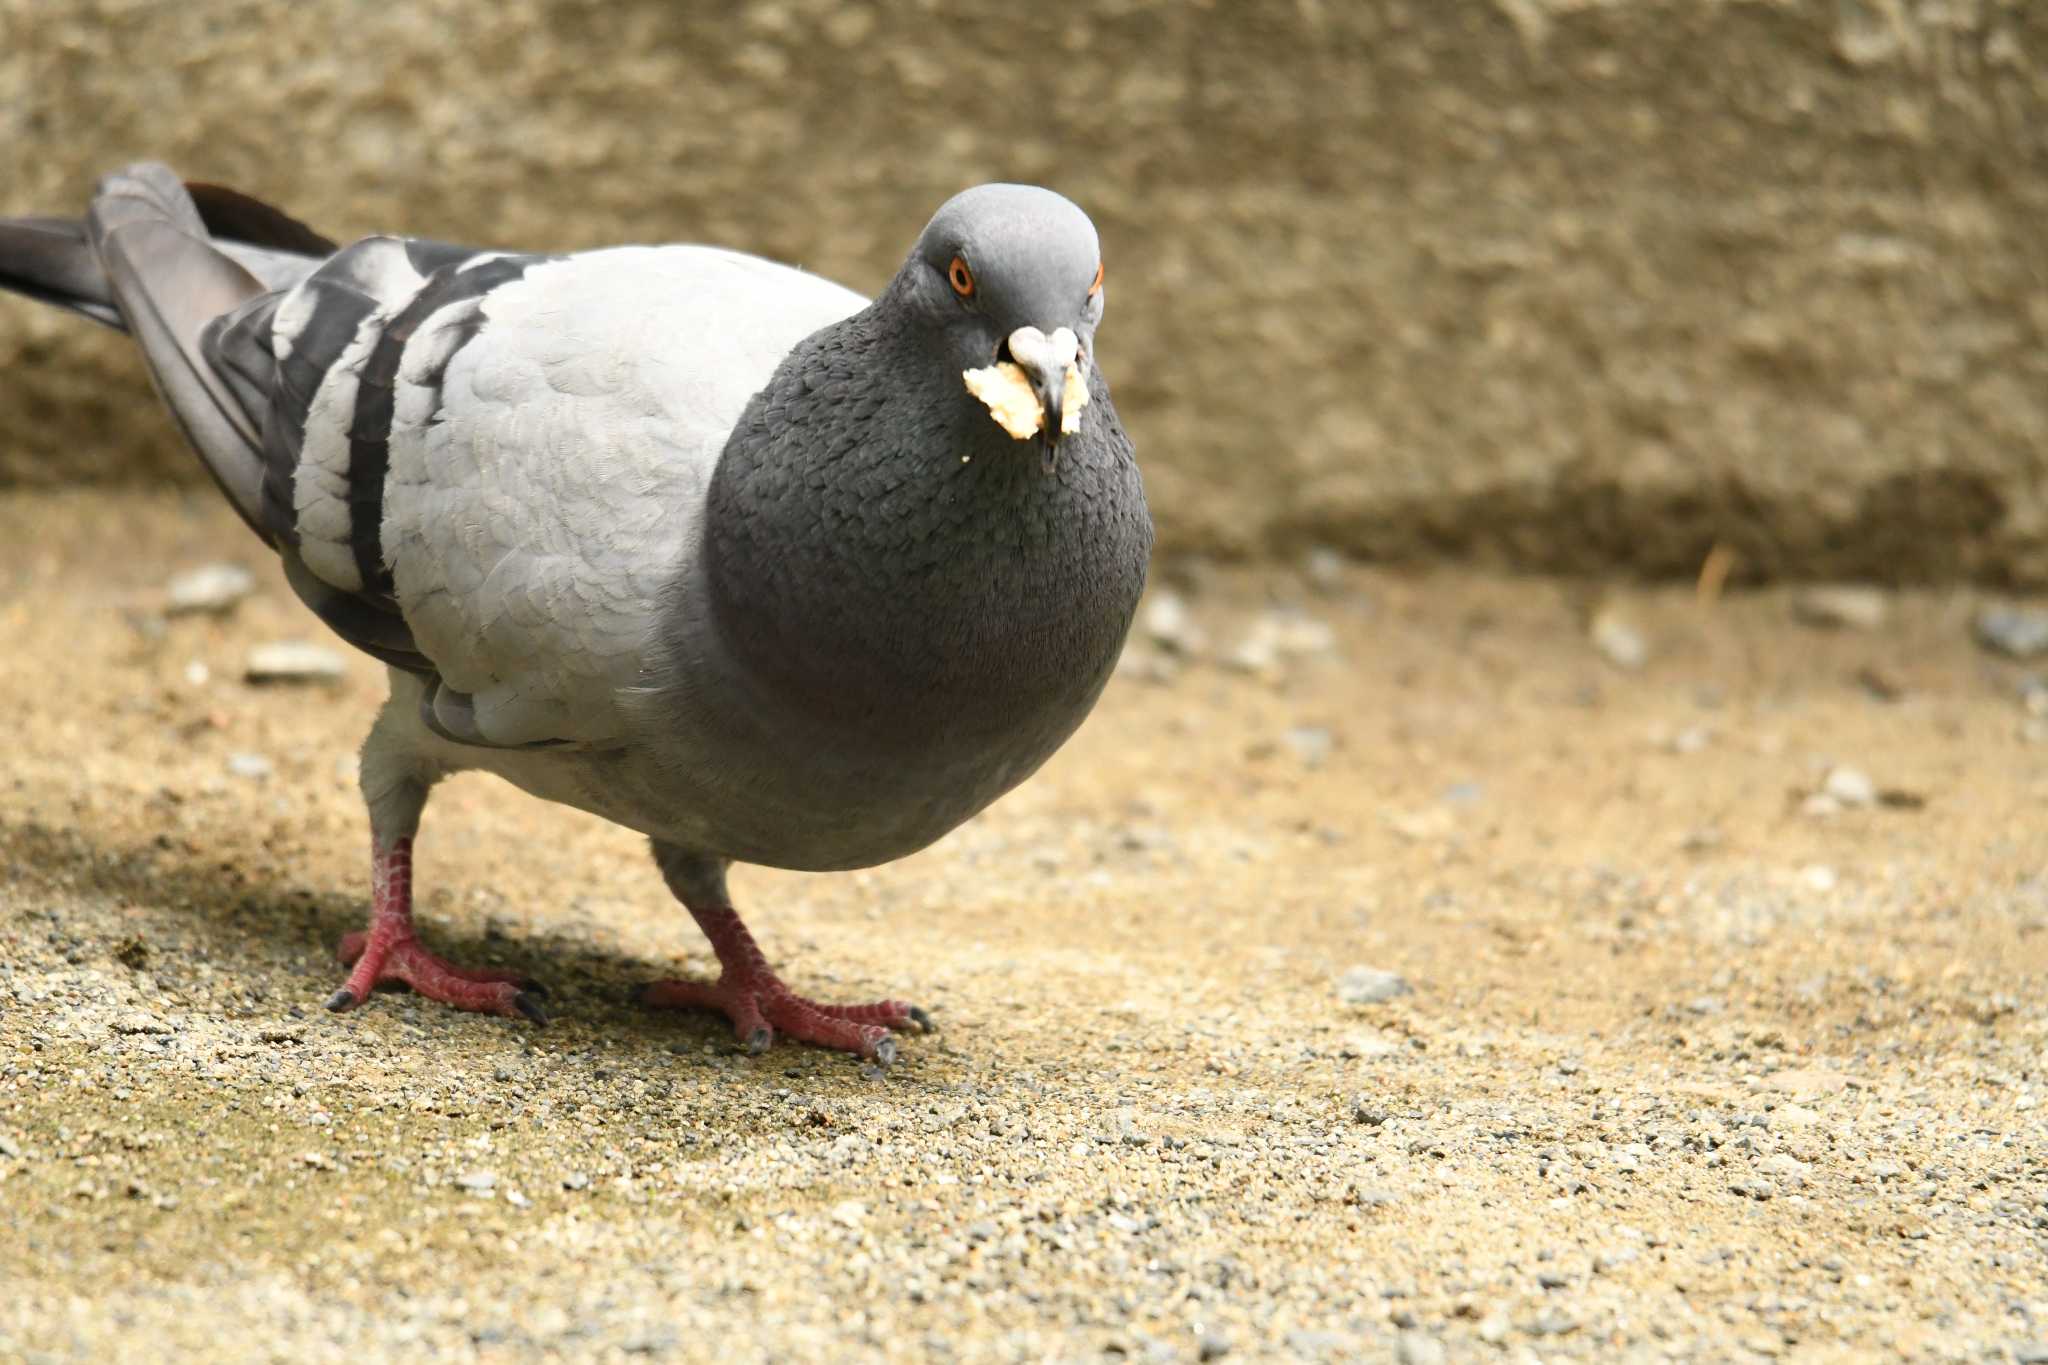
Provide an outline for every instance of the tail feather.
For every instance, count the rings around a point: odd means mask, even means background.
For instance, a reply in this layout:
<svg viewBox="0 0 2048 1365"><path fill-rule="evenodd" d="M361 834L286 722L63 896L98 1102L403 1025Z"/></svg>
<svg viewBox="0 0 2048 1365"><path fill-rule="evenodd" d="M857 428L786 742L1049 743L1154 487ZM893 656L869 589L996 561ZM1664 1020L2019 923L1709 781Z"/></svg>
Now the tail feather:
<svg viewBox="0 0 2048 1365"><path fill-rule="evenodd" d="M224 186L203 182L186 182L185 188L208 232L214 237L305 257L325 257L339 251L339 244L268 203Z"/></svg>
<svg viewBox="0 0 2048 1365"><path fill-rule="evenodd" d="M22 294L136 336L154 381L206 466L252 529L275 543L262 512L264 473L263 438L249 414L262 412L264 402L238 375L220 373L206 358L201 342L207 324L260 295L292 288L337 250L336 243L264 202L215 184L182 184L166 167L145 163L103 179L86 220L40 217L0 219L0 291Z"/></svg>
<svg viewBox="0 0 2048 1365"><path fill-rule="evenodd" d="M83 222L56 218L0 219L0 289L17 293L72 311L115 330L126 330L104 274L93 251Z"/></svg>
<svg viewBox="0 0 2048 1365"><path fill-rule="evenodd" d="M215 247L194 201L174 174L161 165L142 163L104 178L86 218L86 231L116 306L141 348L153 380L206 467L252 530L270 540L261 518L264 471L259 433L229 386L206 362L201 345L204 330L214 319L268 290L259 278Z"/></svg>

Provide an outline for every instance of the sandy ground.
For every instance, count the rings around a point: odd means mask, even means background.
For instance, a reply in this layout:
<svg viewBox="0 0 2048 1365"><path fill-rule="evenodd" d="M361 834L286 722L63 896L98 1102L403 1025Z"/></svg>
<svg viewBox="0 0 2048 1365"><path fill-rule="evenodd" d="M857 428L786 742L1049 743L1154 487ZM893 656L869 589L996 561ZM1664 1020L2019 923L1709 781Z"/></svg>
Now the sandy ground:
<svg viewBox="0 0 2048 1365"><path fill-rule="evenodd" d="M557 1022L544 1031L383 993L346 1018L318 1009L338 979L327 946L363 915L365 835L350 758L383 682L362 659L333 689L255 688L240 679L252 643L319 634L233 520L203 495L14 495L0 502L0 701L11 718L0 793L0 1358L729 1358L1865 1358L2048 1359L2048 1144L2042 1137L2048 955L2048 727L2024 702L2025 671L1971 644L1967 595L1904 594L1877 630L1823 632L1795 622L1784 592L1722 598L1454 574L1198 572L1180 590L1212 657L1290 603L1335 632L1328 649L1291 616L1289 654L1258 674L1139 647L1083 734L1032 783L924 855L861 875L739 874L741 904L790 980L821 995L919 999L943 1024L884 1076L807 1048L738 1056L722 1020L641 1012L633 985L710 959L632 836L473 777L439 791L419 848L426 934L457 957L525 968L554 987ZM165 575L226 556L258 569L259 589L230 618L159 618ZM1640 630L1650 661L1629 672L1590 646L1584 622L1602 605ZM1868 776L1838 775L1832 814L1808 801L1841 764Z"/></svg>

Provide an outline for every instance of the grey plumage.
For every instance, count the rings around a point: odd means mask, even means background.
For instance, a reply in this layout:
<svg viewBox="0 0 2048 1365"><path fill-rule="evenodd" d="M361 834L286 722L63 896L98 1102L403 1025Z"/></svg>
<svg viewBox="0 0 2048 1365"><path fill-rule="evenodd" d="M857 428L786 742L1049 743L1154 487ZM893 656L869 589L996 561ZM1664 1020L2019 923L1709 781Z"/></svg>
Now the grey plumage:
<svg viewBox="0 0 2048 1365"><path fill-rule="evenodd" d="M724 902L724 867L734 860L816 870L871 865L922 847L1030 775L1082 721L1109 675L1142 587L1152 533L1131 451L1092 355L1102 304L1096 234L1077 208L1044 190L992 185L958 196L937 213L886 290L871 303L811 275L709 247L623 248L550 259L379 237L341 248L260 202L143 165L107 178L85 221L0 220L0 285L131 331L178 422L246 521L282 554L292 588L340 637L393 666L393 694L365 747L363 769L380 877L405 862L428 788L445 773L473 767L643 831L728 968L717 987L673 987L674 999L700 1004L709 990L756 1043L771 1023L817 1041L884 1054L883 1028L916 1017L894 1001L829 1028L772 977ZM1052 421L1032 443L1012 439L964 387L961 373L1008 357L1006 337L1065 327L1079 380L1031 372ZM444 979L427 966L386 970L468 1008L536 1012L506 984ZM410 951L410 916L382 881L367 956ZM1059 437L1060 384L1085 380L1088 402L1074 434ZM355 1004L377 969L360 966L336 1004Z"/></svg>

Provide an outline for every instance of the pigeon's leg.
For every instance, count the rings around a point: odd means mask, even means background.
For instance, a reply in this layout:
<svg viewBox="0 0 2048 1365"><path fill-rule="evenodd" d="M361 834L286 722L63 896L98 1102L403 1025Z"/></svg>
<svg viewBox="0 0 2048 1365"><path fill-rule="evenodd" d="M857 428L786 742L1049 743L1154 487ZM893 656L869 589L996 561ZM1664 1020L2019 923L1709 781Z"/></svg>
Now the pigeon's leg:
<svg viewBox="0 0 2048 1365"><path fill-rule="evenodd" d="M716 952L722 970L717 982L661 981L646 987L643 1000L655 1007L710 1009L727 1015L750 1052L765 1051L778 1031L797 1041L858 1054L886 1065L894 1061L896 1049L889 1031L913 1025L929 1032L932 1022L921 1008L894 999L862 1005L824 1005L797 996L779 979L729 901L724 863L656 842L656 859L671 890L691 913Z"/></svg>
<svg viewBox="0 0 2048 1365"><path fill-rule="evenodd" d="M544 992L515 972L458 967L428 951L416 937L411 908L411 859L413 842L431 785L440 774L412 757L394 734L394 705L387 707L362 750L361 779L372 827L372 912L368 930L346 935L337 948L340 962L355 965L345 983L327 1002L328 1009L342 1012L361 1004L379 982L401 982L426 997L465 1010L525 1017L541 1025L548 1020L536 997Z"/></svg>

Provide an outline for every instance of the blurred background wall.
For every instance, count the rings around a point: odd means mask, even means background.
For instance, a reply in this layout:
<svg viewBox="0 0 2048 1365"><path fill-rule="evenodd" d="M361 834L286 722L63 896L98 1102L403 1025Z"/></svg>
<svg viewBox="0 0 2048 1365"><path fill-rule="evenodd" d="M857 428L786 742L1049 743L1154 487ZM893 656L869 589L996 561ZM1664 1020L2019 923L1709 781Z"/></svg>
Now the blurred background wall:
<svg viewBox="0 0 2048 1365"><path fill-rule="evenodd" d="M273 199L334 236L394 228L487 243L563 249L630 239L696 239L752 249L875 289L943 196L984 178L1039 180L1078 199L1104 229L1111 300L1101 348L1170 550L1269 554L1317 543L1380 557L1471 556L1531 567L1689 574L1718 540L1754 575L2048 582L2048 4L2037 0L1098 0L1084 4L625 0L0 1L0 212L76 211L100 169L146 154ZM0 300L0 484L199 477L122 344L79 323Z"/></svg>

